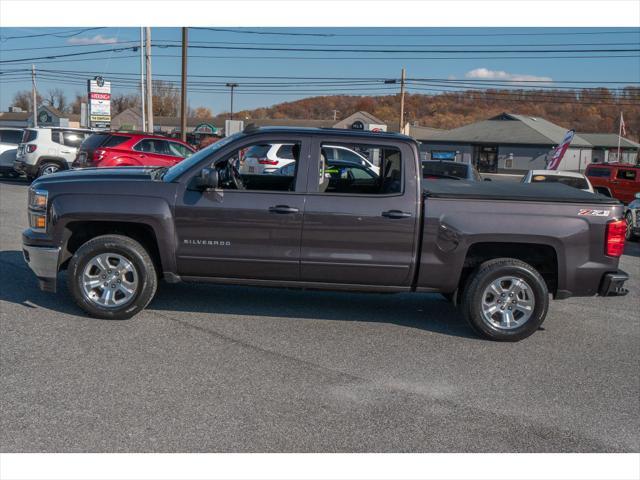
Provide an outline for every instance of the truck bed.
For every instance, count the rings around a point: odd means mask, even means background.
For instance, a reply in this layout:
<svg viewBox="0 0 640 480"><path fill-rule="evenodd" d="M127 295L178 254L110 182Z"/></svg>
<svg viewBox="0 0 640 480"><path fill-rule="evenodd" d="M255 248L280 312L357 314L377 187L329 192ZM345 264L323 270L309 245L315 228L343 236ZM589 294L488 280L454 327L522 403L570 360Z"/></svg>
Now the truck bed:
<svg viewBox="0 0 640 480"><path fill-rule="evenodd" d="M619 205L618 200L599 194L593 194L565 185L557 183L533 183L527 184L512 182L471 182L456 180L448 180L442 179L432 180L424 179L422 183L424 193L427 197L442 198L454 198L530 202L555 202L597 205Z"/></svg>

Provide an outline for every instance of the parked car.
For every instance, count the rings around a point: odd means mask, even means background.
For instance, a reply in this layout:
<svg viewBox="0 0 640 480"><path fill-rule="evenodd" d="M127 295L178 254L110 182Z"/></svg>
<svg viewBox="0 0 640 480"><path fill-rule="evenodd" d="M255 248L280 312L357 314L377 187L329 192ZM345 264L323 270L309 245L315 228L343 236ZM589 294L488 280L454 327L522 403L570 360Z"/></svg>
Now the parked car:
<svg viewBox="0 0 640 480"><path fill-rule="evenodd" d="M256 145L250 148L245 154L240 167L240 172L250 174L272 173L285 166L293 162L292 144L273 143L275 144ZM322 146L327 160L339 160L356 162L378 173L379 169L363 155L347 147L335 145Z"/></svg>
<svg viewBox="0 0 640 480"><path fill-rule="evenodd" d="M174 165L195 152L194 148L181 140L143 133L115 132L100 132L89 136L82 144L72 165L75 168L104 167L139 166L170 166Z"/></svg>
<svg viewBox="0 0 640 480"><path fill-rule="evenodd" d="M632 240L637 239L640 235L640 192L637 192L633 201L626 206L625 211L625 218L627 226L626 235L626 240Z"/></svg>
<svg viewBox="0 0 640 480"><path fill-rule="evenodd" d="M471 181L482 181L483 179L474 166L469 164L450 160L422 160L422 174L424 179L435 179L439 178L450 179L459 179ZM492 179L484 178L484 180L490 181Z"/></svg>
<svg viewBox="0 0 640 480"><path fill-rule="evenodd" d="M450 297L474 330L486 338L514 342L537 332L547 314L550 293L556 300L572 296L625 295L628 276L617 268L626 242L623 207L618 201L558 184L422 180L417 141L404 135L336 129L271 128L250 128L222 140L168 169L118 168L76 170L40 178L30 186L28 201L29 228L23 232L23 254L44 291L56 291L58 271L67 269L66 284L78 305L95 318L128 319L146 307L155 295L160 276L171 283L183 281L372 292L439 292ZM329 192L321 146L342 143L380 147L381 174L374 181ZM300 146L294 150L295 176L242 175L236 167L240 152L254 146L283 141Z"/></svg>
<svg viewBox="0 0 640 480"><path fill-rule="evenodd" d="M586 169L585 174L592 184L595 191L617 199L624 203L628 203L633 201L636 192L640 191L640 166L622 163L590 163Z"/></svg>
<svg viewBox="0 0 640 480"><path fill-rule="evenodd" d="M14 168L18 172L26 174L29 181L41 176L55 173L61 170L69 169L76 156L77 149L85 138L93 133L92 130L56 127L25 128L22 139L18 147Z"/></svg>
<svg viewBox="0 0 640 480"><path fill-rule="evenodd" d="M4 128L0 128L0 174L16 177L20 175L14 168L14 163L16 159L17 150L23 134L23 129L17 128Z"/></svg>
<svg viewBox="0 0 640 480"><path fill-rule="evenodd" d="M548 170L529 170L524 176L521 181L523 183L539 183L543 182L548 183L559 183L591 193L594 193L594 188L586 177L582 173L568 171Z"/></svg>

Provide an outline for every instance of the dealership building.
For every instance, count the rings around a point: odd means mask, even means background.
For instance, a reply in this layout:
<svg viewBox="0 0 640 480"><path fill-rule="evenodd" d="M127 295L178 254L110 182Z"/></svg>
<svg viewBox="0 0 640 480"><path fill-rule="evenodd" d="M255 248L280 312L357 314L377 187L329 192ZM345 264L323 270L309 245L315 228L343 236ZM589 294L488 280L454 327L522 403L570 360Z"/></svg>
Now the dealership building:
<svg viewBox="0 0 640 480"><path fill-rule="evenodd" d="M473 164L480 172L520 174L532 169L544 169L551 156L552 151L562 140L568 129L557 125L542 118L508 113L503 113L495 117L450 130L439 130L421 127L409 127L409 134L419 141L423 159L447 159ZM583 171L590 162L608 162L617 161L618 134L590 134L576 133L560 165L560 170ZM620 154L622 162L637 163L640 145L625 138L620 138Z"/></svg>

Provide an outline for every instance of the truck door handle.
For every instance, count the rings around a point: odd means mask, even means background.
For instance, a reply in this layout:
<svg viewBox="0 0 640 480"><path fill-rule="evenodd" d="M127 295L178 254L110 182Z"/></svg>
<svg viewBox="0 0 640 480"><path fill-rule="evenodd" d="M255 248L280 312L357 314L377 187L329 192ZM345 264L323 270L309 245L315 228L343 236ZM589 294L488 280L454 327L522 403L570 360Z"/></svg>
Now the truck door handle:
<svg viewBox="0 0 640 480"><path fill-rule="evenodd" d="M388 211L382 212L382 216L385 217L393 219L398 219L411 217L412 215L411 213L405 212L398 210L390 210Z"/></svg>
<svg viewBox="0 0 640 480"><path fill-rule="evenodd" d="M298 213L299 209L298 208L290 207L286 205L278 205L274 206L268 208L269 212L274 213L283 214Z"/></svg>

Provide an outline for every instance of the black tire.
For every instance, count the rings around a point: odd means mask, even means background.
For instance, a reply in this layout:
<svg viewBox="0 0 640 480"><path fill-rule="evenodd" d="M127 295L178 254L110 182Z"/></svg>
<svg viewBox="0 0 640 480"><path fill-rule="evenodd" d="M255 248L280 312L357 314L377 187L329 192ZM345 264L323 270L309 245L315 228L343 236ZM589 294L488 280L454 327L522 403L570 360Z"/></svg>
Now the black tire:
<svg viewBox="0 0 640 480"><path fill-rule="evenodd" d="M136 241L128 237L120 235L105 235L91 239L80 247L75 253L70 261L68 268L68 286L71 294L78 305L91 316L104 319L122 320L131 318L146 307L154 297L157 288L158 278L154 262L144 247ZM97 255L102 253L108 253L120 255L132 263L136 270L138 278L138 285L132 298L121 306L108 308L99 305L86 297L81 283L84 270L88 262Z"/></svg>
<svg viewBox="0 0 640 480"><path fill-rule="evenodd" d="M632 216L632 212L628 211L625 216L625 218L627 226L625 233L625 239L628 241L633 241L637 238L632 229L633 221Z"/></svg>
<svg viewBox="0 0 640 480"><path fill-rule="evenodd" d="M485 338L498 341L519 341L533 334L542 324L547 314L549 299L549 293L546 283L537 270L527 263L511 258L498 258L482 263L471 275L462 294L461 310L466 320L475 332ZM535 303L529 318L521 325L514 328L498 328L485 319L482 309L483 295L490 284L502 277L510 277L523 280L529 285L533 299Z"/></svg>
<svg viewBox="0 0 640 480"><path fill-rule="evenodd" d="M44 175L55 173L63 169L59 163L51 161L45 161L39 166L37 177L40 177Z"/></svg>

